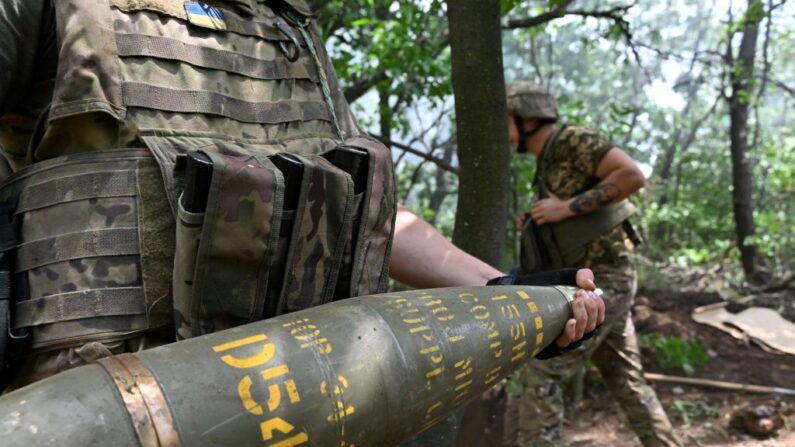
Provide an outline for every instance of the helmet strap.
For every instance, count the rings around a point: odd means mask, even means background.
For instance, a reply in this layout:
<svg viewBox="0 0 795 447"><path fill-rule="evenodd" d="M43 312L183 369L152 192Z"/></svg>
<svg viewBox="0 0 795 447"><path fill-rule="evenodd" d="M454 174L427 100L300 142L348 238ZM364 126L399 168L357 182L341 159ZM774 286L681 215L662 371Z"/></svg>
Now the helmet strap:
<svg viewBox="0 0 795 447"><path fill-rule="evenodd" d="M518 133L518 145L516 149L518 153L527 153L526 142L526 133L524 125L524 119L518 115L513 115L514 123L517 129Z"/></svg>
<svg viewBox="0 0 795 447"><path fill-rule="evenodd" d="M528 131L525 128L524 118L517 115L513 115L514 123L517 129L519 138L517 150L518 153L526 153L527 151L526 142L541 129L544 125L543 123Z"/></svg>

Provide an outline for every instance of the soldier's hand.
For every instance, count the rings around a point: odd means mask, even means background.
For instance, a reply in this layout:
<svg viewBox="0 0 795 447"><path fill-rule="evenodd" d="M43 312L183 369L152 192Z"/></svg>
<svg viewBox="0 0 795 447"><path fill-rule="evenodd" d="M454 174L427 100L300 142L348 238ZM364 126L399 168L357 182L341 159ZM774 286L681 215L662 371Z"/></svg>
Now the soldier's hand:
<svg viewBox="0 0 795 447"><path fill-rule="evenodd" d="M568 320L563 332L556 341L558 347L563 348L574 342L581 339L583 335L592 331L604 322L605 316L605 308L603 299L595 293L596 287L594 280L593 272L588 269L580 269L577 273L576 283L580 289L576 292L574 302L572 303L573 317Z"/></svg>
<svg viewBox="0 0 795 447"><path fill-rule="evenodd" d="M540 199L534 202L530 211L532 218L536 224L541 225L549 223L555 223L566 219L574 215L569 206L569 200L563 200L549 192L549 198Z"/></svg>
<svg viewBox="0 0 795 447"><path fill-rule="evenodd" d="M530 218L530 212L528 211L529 212L519 213L514 216L514 222L517 229L521 231L524 227L525 223L528 218Z"/></svg>

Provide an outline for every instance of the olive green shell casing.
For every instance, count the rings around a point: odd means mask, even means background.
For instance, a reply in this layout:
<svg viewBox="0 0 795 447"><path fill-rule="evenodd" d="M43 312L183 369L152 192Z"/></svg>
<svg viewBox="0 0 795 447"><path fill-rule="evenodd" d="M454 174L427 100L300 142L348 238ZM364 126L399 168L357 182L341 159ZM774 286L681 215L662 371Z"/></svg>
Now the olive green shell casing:
<svg viewBox="0 0 795 447"><path fill-rule="evenodd" d="M352 298L137 353L120 355L46 379L0 398L0 438L6 446L58 445L63 446L223 446L256 445L279 446L391 446L429 427L492 386L555 339L571 314L570 301L575 289L562 287L496 286L422 290Z"/></svg>

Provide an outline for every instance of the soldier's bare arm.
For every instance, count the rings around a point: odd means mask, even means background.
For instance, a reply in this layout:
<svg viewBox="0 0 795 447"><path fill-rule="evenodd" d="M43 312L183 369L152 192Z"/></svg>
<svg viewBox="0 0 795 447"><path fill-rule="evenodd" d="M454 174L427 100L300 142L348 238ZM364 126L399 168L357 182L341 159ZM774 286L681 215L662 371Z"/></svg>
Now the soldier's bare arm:
<svg viewBox="0 0 795 447"><path fill-rule="evenodd" d="M505 274L461 250L450 242L428 223L406 208L399 204L396 219L395 236L390 264L390 277L416 288L424 288L483 285L491 279Z"/></svg>
<svg viewBox="0 0 795 447"><path fill-rule="evenodd" d="M422 288L483 285L490 279L505 275L503 273L455 246L429 224L406 208L398 205L395 232L390 265L390 277L413 287ZM557 346L563 347L582 338L583 334L591 331L604 321L604 302L592 292L595 288L593 273L588 269L581 269L577 275L577 285L584 290L579 291L572 305L574 317L568 321L564 330L557 340Z"/></svg>
<svg viewBox="0 0 795 447"><path fill-rule="evenodd" d="M612 148L604 157L597 167L596 176L602 179L600 183L590 190L573 198L569 206L575 215L586 214L606 205L620 201L630 196L644 186L645 178L637 165L628 155L618 148Z"/></svg>
<svg viewBox="0 0 795 447"><path fill-rule="evenodd" d="M596 186L578 195L566 200L561 199L550 193L550 197L535 202L531 210L531 215L534 221L539 225L558 222L576 216L590 213L606 205L620 201L628 197L644 186L645 178L635 162L623 151L614 147L607 152L598 165L596 171L596 177L602 179Z"/></svg>

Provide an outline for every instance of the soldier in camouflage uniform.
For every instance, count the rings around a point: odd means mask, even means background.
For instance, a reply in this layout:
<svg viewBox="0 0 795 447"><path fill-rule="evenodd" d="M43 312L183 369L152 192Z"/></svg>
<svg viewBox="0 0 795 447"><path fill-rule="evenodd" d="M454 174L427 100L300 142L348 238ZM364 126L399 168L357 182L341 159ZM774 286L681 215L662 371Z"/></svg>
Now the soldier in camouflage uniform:
<svg viewBox="0 0 795 447"><path fill-rule="evenodd" d="M511 143L520 152L531 152L538 160L535 187L540 196L526 214L517 217L527 233L534 227L525 220L532 219L546 256L543 261L533 264L543 269L567 267L586 267L593 270L603 290L607 316L605 325L597 336L569 355L544 361L532 360L518 375L523 389L511 398L506 418L505 445L560 445L564 413L561 383L585 365L590 358L598 368L606 385L622 406L631 426L645 446L671 446L679 443L670 423L652 388L644 380L639 351L630 310L636 290L636 271L630 256L633 248L625 221L627 214L618 205L644 185L644 177L632 160L593 130L575 126L557 126L558 115L554 98L539 84L523 81L508 86L509 127ZM579 238L582 250L556 247L555 242ZM581 237L602 224L594 218L609 223L586 239ZM591 215L591 221L583 221L585 215ZM523 247L524 252L532 251L532 247Z"/></svg>
<svg viewBox="0 0 795 447"><path fill-rule="evenodd" d="M13 174L0 186L0 230L16 234L0 247L1 260L14 262L0 273L0 333L10 332L21 338L9 362L16 372L9 388L15 388L105 356L147 348L343 298L385 291L387 274L416 287L480 285L502 273L458 249L421 219L396 204L390 150L361 132L345 102L311 13L303 0L210 0L203 2L175 0L0 0L0 153ZM191 156L203 153L213 165L206 205L198 212L186 206ZM594 326L601 300L586 291L574 302L574 315L557 343L563 347ZM578 285L594 290L590 272L582 272Z"/></svg>

